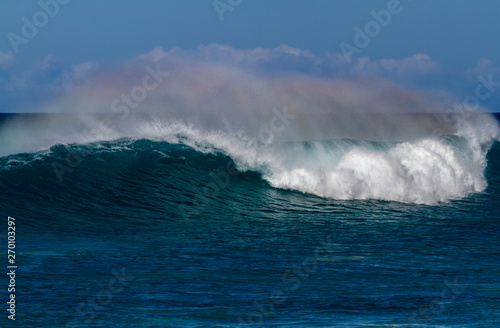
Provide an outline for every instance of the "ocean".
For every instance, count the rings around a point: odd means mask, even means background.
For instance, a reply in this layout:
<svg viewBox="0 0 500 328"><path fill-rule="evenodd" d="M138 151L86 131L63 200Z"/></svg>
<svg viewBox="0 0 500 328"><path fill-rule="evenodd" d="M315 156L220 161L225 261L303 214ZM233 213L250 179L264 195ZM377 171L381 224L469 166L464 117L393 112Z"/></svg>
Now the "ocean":
<svg viewBox="0 0 500 328"><path fill-rule="evenodd" d="M461 328L500 327L500 150L495 119L488 116L488 126L460 127L456 133L431 135L400 140L369 140L350 136L311 140L259 138L260 140L218 132L202 133L196 126L150 121L149 129L134 130L93 137L70 136L75 127L52 122L56 114L32 115L3 115L0 119L0 202L4 225L1 241L5 270L8 274L8 222L15 222L15 320L9 320L9 275L3 274L1 294L4 306L1 327L324 327L446 327Z"/></svg>

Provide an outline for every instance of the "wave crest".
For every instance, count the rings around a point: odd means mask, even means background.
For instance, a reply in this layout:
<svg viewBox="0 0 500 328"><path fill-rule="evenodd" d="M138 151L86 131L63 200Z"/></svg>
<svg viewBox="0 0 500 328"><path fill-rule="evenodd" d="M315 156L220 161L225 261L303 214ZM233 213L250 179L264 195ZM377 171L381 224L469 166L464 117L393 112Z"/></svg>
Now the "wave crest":
<svg viewBox="0 0 500 328"><path fill-rule="evenodd" d="M486 190L487 184L485 173L488 151L498 134L498 124L492 117L482 116L475 124L471 123L460 127L456 135L426 137L404 142L370 141L351 139L332 139L325 141L287 141L265 144L243 132L229 133L218 130L204 130L183 122L157 119L143 121L119 135L131 140L146 139L167 143L171 145L185 145L203 154L220 154L230 156L240 171L256 171L273 187L298 191L323 197L343 200L356 199L372 199L432 205L463 197ZM126 153L118 143L92 140L84 148L91 153L98 153L105 149ZM56 146L38 153L35 158L48 155L57 158L65 158L66 148L79 147L79 144ZM18 160L28 160L19 154L6 157L1 170L22 166ZM113 131L108 140L116 139L117 132ZM155 143L143 151L155 151ZM79 142L78 136L74 138Z"/></svg>
<svg viewBox="0 0 500 328"><path fill-rule="evenodd" d="M466 196L471 193L483 191L487 185L483 173L484 168L483 163L470 163L467 159L460 156L456 148L439 140L426 139L415 142L407 142L399 144L386 151L379 151L358 147L352 149L342 156L337 165L330 169L324 167L306 168L300 164L291 169L282 168L265 177L273 187L291 189L324 197L339 199L374 199L424 204L434 204ZM478 164L479 168L472 165Z"/></svg>

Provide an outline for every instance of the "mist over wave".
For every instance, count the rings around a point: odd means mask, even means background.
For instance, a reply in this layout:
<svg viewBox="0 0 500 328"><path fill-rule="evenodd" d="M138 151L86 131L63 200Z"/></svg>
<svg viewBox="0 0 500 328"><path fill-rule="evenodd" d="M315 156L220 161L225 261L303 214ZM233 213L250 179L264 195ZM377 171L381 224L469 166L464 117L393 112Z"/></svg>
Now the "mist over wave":
<svg viewBox="0 0 500 328"><path fill-rule="evenodd" d="M105 133L89 134L91 126L99 123L96 116L81 116L77 119L59 115L50 117L19 119L25 129L27 124L32 124L26 133L17 135L17 139L6 144L13 146L17 140L21 145L26 141L39 144L56 142L65 145L62 149L88 144L91 148L90 152L99 152L103 141L111 141L123 138L142 139L187 146L201 153L227 155L235 161L238 170L258 172L273 187L298 191L332 199L373 199L423 204L434 204L464 197L485 190L487 183L484 174L487 165L486 156L498 133L498 124L491 115L478 115L461 126L454 135L429 135L402 141L380 141L346 138L334 138L323 140L290 140L293 134L285 134L286 129L296 129L292 123L275 132L272 138L262 138L263 133L249 134L242 130L233 132L219 129L203 129L190 123L162 118L158 115L151 117L135 117L132 124L117 124ZM10 131L17 131L15 121L5 123L10 126ZM42 151L42 156L49 156L57 148ZM66 136L61 134L65 129L51 130L51 123L55 127L66 127ZM120 144L112 147L120 152ZM60 140L72 140L71 144ZM78 125L80 132L75 134Z"/></svg>
<svg viewBox="0 0 500 328"><path fill-rule="evenodd" d="M234 159L239 169L245 171L249 170L261 173L263 178L274 187L299 191L333 199L374 199L424 204L434 204L464 197L473 193L484 191L487 185L484 173L487 164L486 156L498 133L497 123L484 117L476 127L471 126L463 127L456 136L431 136L410 141L400 142L365 141L357 139L335 139L323 141L285 142L266 145L253 138L243 138L220 133L202 135L199 131L178 126L166 128L167 132L156 125L154 134L148 138L157 138L162 135L169 136L159 138L169 142L187 144L201 152L215 152L220 151Z"/></svg>
<svg viewBox="0 0 500 328"><path fill-rule="evenodd" d="M485 190L487 184L484 174L487 152L499 133L497 120L480 107L474 114L449 116L446 112L454 104L451 98L435 97L375 77L322 76L294 71L264 70L266 51L245 53L222 47L206 47L204 56L175 49L167 53L158 48L121 67L100 71L79 82L66 86L60 97L44 102L35 111L55 112L60 114L17 115L4 118L0 125L0 156L41 151L49 156L51 147L60 144L72 147L89 143L99 149L99 143L123 138L140 139L186 145L202 153L220 153L232 157L240 171L257 171L273 187L293 190L334 199L374 199L426 204L433 204L459 198ZM312 60L309 54L286 48L272 50L272 64L280 57ZM238 62L235 58L261 56L257 62ZM214 60L213 51L219 52Z"/></svg>

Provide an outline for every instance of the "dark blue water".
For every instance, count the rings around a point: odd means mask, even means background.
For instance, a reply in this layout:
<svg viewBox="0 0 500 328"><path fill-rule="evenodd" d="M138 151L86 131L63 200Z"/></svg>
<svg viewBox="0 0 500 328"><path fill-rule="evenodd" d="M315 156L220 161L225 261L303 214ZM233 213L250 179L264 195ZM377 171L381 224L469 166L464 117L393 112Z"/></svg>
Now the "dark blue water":
<svg viewBox="0 0 500 328"><path fill-rule="evenodd" d="M10 155L0 158L0 200L5 232L9 215L16 219L16 321L12 322L4 308L0 326L43 327L424 327L500 327L500 145L497 141L488 152L486 174L487 190L458 199L431 205L375 200L338 200L271 187L260 172L236 170L231 157L221 153L202 153L186 145L158 141L122 139L115 141L73 146L79 156L60 182L54 170L54 162L66 163L68 148L62 145L52 147L50 151ZM229 179L213 190L204 190L221 171ZM5 274L0 294L4 301L8 300ZM2 233L2 254L6 253L7 239Z"/></svg>

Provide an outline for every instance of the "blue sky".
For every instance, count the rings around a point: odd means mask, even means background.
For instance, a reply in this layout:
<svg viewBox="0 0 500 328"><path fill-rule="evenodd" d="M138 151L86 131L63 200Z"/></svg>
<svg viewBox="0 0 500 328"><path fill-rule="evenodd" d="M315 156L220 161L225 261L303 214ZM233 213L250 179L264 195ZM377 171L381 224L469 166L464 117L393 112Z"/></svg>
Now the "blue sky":
<svg viewBox="0 0 500 328"><path fill-rule="evenodd" d="M219 0L219 14L212 1L191 0L175 1L164 0L134 1L130 0L114 1L41 0L51 8L57 3L57 12L45 22L39 14L40 26L36 35L13 47L12 34L23 37L23 16L32 23L36 14L42 10L39 1L3 1L0 13L0 97L0 105L7 111L16 111L16 102L30 96L34 99L56 96L38 85L46 85L75 65L91 62L101 67L117 67L158 46L167 51L176 47L186 50L195 49L201 45L220 44L229 46L237 50L261 48L274 49L281 45L309 51L318 58L342 52L340 45L344 43L354 45L355 27L363 29L374 19L372 14L396 5L397 0L354 0L350 1L296 0ZM401 0L398 5L398 14L392 14L390 22L375 33L366 47L360 48L356 58L365 58L374 63L381 60L403 60L419 54L427 56L439 69L440 74L430 74L424 78L420 76L392 80L412 87L436 85L459 99L474 91L478 74L494 74L495 81L500 81L498 70L500 64L500 7L497 1L480 1L452 0L445 1ZM500 89L484 103L490 108L500 106ZM19 79L33 76L31 86L18 91ZM31 73L50 62L51 70L35 76ZM221 8L231 8L223 13L221 22ZM376 73L383 78L391 78L386 75Z"/></svg>

